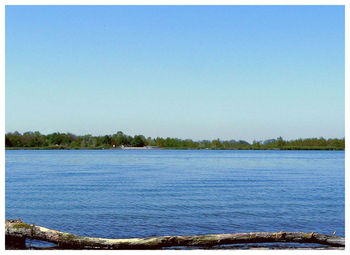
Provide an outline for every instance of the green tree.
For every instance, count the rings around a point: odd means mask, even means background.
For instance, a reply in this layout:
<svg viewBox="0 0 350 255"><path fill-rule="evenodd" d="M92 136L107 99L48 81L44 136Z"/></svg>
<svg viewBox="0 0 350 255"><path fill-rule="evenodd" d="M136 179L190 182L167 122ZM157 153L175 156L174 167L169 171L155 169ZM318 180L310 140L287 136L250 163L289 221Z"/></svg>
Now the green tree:
<svg viewBox="0 0 350 255"><path fill-rule="evenodd" d="M102 141L102 144L110 145L112 141L112 137L110 135L107 135L103 136L101 143Z"/></svg>
<svg viewBox="0 0 350 255"><path fill-rule="evenodd" d="M146 145L146 140L144 136L142 135L135 135L131 142L131 145L134 147L142 147Z"/></svg>
<svg viewBox="0 0 350 255"><path fill-rule="evenodd" d="M285 142L281 136L277 138L277 145L280 149L281 148L285 145Z"/></svg>

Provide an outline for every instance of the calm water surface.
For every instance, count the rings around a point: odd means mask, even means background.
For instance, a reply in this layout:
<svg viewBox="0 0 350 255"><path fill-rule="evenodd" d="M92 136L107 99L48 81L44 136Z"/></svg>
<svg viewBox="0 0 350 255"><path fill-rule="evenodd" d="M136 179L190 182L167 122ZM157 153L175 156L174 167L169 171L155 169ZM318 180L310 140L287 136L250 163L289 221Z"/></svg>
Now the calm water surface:
<svg viewBox="0 0 350 255"><path fill-rule="evenodd" d="M241 232L271 231L302 231L332 234L335 229L338 235L344 236L344 168L345 155L343 151L236 151L184 150L102 150L20 151L6 151L6 218L21 218L26 222L80 235L110 238L144 237L158 235L186 235Z"/></svg>

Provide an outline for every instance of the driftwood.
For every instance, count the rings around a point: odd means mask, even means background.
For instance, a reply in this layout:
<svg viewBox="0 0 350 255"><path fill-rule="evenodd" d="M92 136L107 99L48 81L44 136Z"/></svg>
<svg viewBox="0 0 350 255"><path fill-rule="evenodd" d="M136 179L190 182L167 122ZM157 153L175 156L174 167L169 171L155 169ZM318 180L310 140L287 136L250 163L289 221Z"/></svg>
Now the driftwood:
<svg viewBox="0 0 350 255"><path fill-rule="evenodd" d="M210 247L227 244L267 243L285 242L300 243L312 243L326 245L334 247L345 247L345 238L333 235L327 235L314 233L298 232L284 232L274 233L264 232L244 233L222 234L201 235L189 236L161 236L145 238L117 239L113 239L86 237L62 232L31 224L24 223L20 220L6 220L5 225L6 246L10 248L10 243L23 243L26 238L50 242L56 244L58 248L63 249L161 249L165 247L184 246Z"/></svg>

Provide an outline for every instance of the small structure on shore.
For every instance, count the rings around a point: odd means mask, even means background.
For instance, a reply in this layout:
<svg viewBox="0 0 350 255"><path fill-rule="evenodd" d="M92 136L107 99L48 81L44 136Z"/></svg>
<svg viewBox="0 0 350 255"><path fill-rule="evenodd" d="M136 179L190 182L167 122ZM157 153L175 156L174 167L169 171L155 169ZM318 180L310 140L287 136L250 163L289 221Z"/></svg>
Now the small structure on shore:
<svg viewBox="0 0 350 255"><path fill-rule="evenodd" d="M126 150L136 150L151 149L158 149L158 147L156 146L149 146L137 147L127 146L121 145L120 148Z"/></svg>

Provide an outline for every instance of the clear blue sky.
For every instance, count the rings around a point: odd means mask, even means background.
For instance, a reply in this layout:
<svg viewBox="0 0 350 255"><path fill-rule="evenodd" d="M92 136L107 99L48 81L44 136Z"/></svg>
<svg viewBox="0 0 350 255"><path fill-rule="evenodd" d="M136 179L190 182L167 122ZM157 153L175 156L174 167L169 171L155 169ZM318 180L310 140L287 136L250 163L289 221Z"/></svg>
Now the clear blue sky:
<svg viewBox="0 0 350 255"><path fill-rule="evenodd" d="M199 139L230 139L261 140L281 136L287 139L311 137L342 138L345 134L344 65L345 61L344 26L344 6L97 6L6 6L6 132L40 131L45 134L57 131L97 135L112 134L120 130L129 135L142 134L153 137L173 137Z"/></svg>

